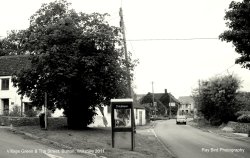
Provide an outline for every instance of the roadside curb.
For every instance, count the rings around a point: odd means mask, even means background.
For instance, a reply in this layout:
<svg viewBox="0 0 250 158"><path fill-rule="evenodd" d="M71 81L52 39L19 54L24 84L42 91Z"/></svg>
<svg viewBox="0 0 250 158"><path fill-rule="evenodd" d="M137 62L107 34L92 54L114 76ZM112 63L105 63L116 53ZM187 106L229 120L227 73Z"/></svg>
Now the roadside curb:
<svg viewBox="0 0 250 158"><path fill-rule="evenodd" d="M16 128L10 127L9 128L5 128L15 133L22 134L34 139L36 139L42 141L42 142L52 144L60 148L63 148L68 150L72 150L76 153L77 153L77 149L74 148L63 144L59 143L55 141L54 141L44 138L39 137L34 135L30 133L15 129ZM84 154L89 157L97 158L107 158L104 156L99 156L99 157L95 154L91 153L82 153L80 154Z"/></svg>
<svg viewBox="0 0 250 158"><path fill-rule="evenodd" d="M157 140L163 147L166 152L170 154L169 155L173 158L176 158L176 155L169 149L168 148L157 136L154 130L154 129L157 124L158 123L154 121L154 122L150 129L151 129L152 133L153 133Z"/></svg>

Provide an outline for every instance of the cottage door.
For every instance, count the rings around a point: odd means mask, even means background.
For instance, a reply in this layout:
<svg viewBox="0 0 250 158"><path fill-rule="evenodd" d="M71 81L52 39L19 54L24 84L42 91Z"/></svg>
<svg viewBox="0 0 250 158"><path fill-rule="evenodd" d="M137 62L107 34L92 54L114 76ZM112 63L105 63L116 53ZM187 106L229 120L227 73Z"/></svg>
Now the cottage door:
<svg viewBox="0 0 250 158"><path fill-rule="evenodd" d="M2 99L3 103L3 114L5 115L9 114L9 99Z"/></svg>
<svg viewBox="0 0 250 158"><path fill-rule="evenodd" d="M139 125L142 125L142 111L139 111Z"/></svg>

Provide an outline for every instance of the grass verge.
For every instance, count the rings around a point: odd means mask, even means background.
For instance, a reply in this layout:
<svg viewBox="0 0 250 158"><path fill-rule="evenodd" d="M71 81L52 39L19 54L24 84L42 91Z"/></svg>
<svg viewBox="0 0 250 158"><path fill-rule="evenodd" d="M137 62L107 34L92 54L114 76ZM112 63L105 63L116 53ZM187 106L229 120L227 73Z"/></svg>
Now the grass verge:
<svg viewBox="0 0 250 158"><path fill-rule="evenodd" d="M162 157L166 158L171 157L164 149L154 136L155 135L136 133L135 136L135 150L133 151L122 149L111 148L111 128L90 128L86 130L70 130L65 127L55 128L51 128L47 130L41 130L39 126L23 126L21 127L16 127L16 130L26 132L38 137L48 139L73 148L83 150L89 150L100 151L94 153L98 156L104 156L108 158L154 158ZM148 130L148 128L140 128L137 130Z"/></svg>

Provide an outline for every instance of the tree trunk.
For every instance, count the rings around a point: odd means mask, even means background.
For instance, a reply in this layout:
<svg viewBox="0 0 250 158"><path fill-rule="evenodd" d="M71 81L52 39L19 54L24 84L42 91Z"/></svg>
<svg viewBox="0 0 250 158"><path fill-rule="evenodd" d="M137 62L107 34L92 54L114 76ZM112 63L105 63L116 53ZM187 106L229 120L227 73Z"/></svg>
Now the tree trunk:
<svg viewBox="0 0 250 158"><path fill-rule="evenodd" d="M77 102L76 98L68 109L65 109L65 115L67 116L67 120L68 128L71 129L86 129L89 124L93 122L93 118L95 114L95 112L93 109L89 108L91 106L89 105L88 105L82 101L81 102L82 97L80 100L79 98Z"/></svg>

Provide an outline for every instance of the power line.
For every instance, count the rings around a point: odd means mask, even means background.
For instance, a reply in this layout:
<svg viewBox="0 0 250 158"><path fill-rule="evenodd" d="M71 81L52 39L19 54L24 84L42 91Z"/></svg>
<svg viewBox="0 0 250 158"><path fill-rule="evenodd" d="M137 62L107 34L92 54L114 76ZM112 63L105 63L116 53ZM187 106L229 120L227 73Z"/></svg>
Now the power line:
<svg viewBox="0 0 250 158"><path fill-rule="evenodd" d="M171 41L176 40L218 40L218 38L211 38L208 37L204 38L157 38L153 39L155 38L149 39L127 39L127 41L169 41L173 40Z"/></svg>

